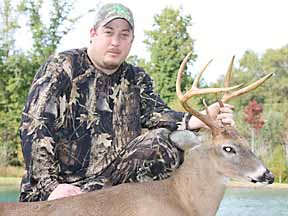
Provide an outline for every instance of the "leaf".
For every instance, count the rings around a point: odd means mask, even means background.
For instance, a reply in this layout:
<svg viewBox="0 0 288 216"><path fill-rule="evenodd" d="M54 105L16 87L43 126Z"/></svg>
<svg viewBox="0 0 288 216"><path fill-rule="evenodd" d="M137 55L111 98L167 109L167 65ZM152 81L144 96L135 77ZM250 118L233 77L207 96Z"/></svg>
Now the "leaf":
<svg viewBox="0 0 288 216"><path fill-rule="evenodd" d="M100 134L98 138L100 142L101 143L103 144L105 148L107 148L111 147L112 143L112 140L110 135L106 133L102 133L104 134Z"/></svg>

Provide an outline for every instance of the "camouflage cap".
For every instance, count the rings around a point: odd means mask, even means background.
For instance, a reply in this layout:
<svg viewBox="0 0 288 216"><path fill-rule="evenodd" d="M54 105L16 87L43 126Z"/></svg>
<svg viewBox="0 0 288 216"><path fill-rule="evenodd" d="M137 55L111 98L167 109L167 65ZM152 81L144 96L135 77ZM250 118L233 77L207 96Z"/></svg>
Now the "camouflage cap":
<svg viewBox="0 0 288 216"><path fill-rule="evenodd" d="M104 26L105 25L111 21L117 18L121 18L126 20L130 25L133 31L134 29L134 21L132 12L128 8L121 4L117 3L111 3L103 5L100 9L99 9L97 14L96 17L94 25L97 26L100 24Z"/></svg>

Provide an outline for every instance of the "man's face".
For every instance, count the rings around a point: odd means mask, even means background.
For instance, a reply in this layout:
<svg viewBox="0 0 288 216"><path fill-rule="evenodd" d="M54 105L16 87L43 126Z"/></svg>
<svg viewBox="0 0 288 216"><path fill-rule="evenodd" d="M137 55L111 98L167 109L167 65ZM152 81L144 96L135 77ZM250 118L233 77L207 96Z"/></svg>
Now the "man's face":
<svg viewBox="0 0 288 216"><path fill-rule="evenodd" d="M129 53L134 37L133 32L130 26L126 20L122 19L115 19L108 23L104 26L100 26L96 29L92 28L90 31L91 43L89 47L89 56L95 65L99 69L105 71L112 71L118 69L121 63L125 60Z"/></svg>

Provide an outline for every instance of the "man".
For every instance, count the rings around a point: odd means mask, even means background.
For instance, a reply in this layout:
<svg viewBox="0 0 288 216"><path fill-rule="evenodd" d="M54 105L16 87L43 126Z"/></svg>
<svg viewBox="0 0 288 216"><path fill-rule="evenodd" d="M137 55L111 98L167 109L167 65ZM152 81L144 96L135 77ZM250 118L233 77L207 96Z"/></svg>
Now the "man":
<svg viewBox="0 0 288 216"><path fill-rule="evenodd" d="M121 4L106 4L99 10L93 27L90 31L91 42L88 48L71 50L52 56L42 65L34 78L24 110L20 130L26 172L22 179L20 201L36 201L56 199L102 188L106 185L115 185L127 182L139 182L151 179L156 180L168 177L170 172L182 163L182 152L169 142L168 136L171 131L178 129L180 125L187 129L194 129L204 127L202 122L186 113L176 112L165 105L158 95L154 93L150 77L141 69L126 63L125 60L130 50L134 37L134 23L131 11ZM227 105L222 109L222 113L218 115L219 107L215 104L210 107L211 114L226 123L233 123L231 106ZM142 132L144 128L148 132Z"/></svg>

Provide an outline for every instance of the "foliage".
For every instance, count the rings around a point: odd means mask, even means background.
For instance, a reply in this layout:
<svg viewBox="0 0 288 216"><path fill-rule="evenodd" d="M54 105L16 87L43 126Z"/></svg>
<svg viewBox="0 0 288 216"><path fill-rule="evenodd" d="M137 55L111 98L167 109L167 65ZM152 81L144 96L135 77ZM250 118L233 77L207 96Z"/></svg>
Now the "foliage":
<svg viewBox="0 0 288 216"><path fill-rule="evenodd" d="M285 160L285 156L283 148L281 145L279 145L274 149L273 154L273 160L272 160L268 163L269 167L274 175L275 177L275 181L281 183L285 181L288 177L287 173L288 167L287 160Z"/></svg>
<svg viewBox="0 0 288 216"><path fill-rule="evenodd" d="M70 19L69 15L74 6L75 1L67 0L54 0L50 1L38 0L25 0L27 1L25 5L22 9L29 18L29 25L32 35L33 43L32 54L31 52L33 64L37 64L37 68L41 65L46 58L54 52L60 43L62 37L68 33L71 29L73 24L76 20L74 19ZM43 13L47 13L46 7L50 8L49 9L48 14L48 22L43 19Z"/></svg>
<svg viewBox="0 0 288 216"><path fill-rule="evenodd" d="M145 69L146 68L150 67L149 66L145 59L141 58L140 58L136 55L130 55L127 59L126 61L131 64L135 66L137 66Z"/></svg>
<svg viewBox="0 0 288 216"><path fill-rule="evenodd" d="M152 30L145 31L146 38L144 42L150 52L151 56L149 67L145 68L153 78L155 82L155 86L156 90L166 102L171 102L175 96L175 85L177 72L180 65L185 56L191 51L193 52L193 41L188 33L188 29L191 25L192 17L182 15L181 10L168 7L164 9L160 15L154 16L154 22ZM183 87L185 87L187 83L191 83L186 73L183 77ZM191 61L195 60L197 54L193 53L191 57Z"/></svg>
<svg viewBox="0 0 288 216"><path fill-rule="evenodd" d="M260 132L258 131L263 127L264 123L264 119L261 116L262 111L263 113L263 107L260 103L259 105L255 99L251 101L250 101L248 105L245 107L244 111L246 115L244 119L244 121L251 125L252 128L256 130L256 132Z"/></svg>
<svg viewBox="0 0 288 216"><path fill-rule="evenodd" d="M250 125L251 137L251 145L252 151L256 151L256 145L255 141L258 139L254 136L256 135L259 135L260 130L263 126L264 124L264 120L261 115L261 114L263 111L263 107L260 103L259 105L255 99L249 102L249 103L244 109L245 116L244 117L244 121ZM259 152L259 145L257 151Z"/></svg>
<svg viewBox="0 0 288 216"><path fill-rule="evenodd" d="M0 155L1 165L11 164L15 165L19 164L18 157L17 159L18 153L17 131L21 110L20 102L24 103L22 98L23 94L22 88L26 86L27 89L27 77L25 71L27 68L29 60L26 56L15 50L15 39L14 34L19 28L17 21L21 14L19 8L24 5L22 1L14 7L10 0L5 0L1 9L1 28L0 33L1 37L0 58L0 110L0 148L1 152Z"/></svg>
<svg viewBox="0 0 288 216"><path fill-rule="evenodd" d="M0 8L1 17L0 21L0 109L0 156L1 166L9 165L19 165L23 161L22 156L19 139L18 130L22 109L24 105L28 91L36 71L46 58L54 52L59 44L62 37L66 34L77 19L69 19L68 15L72 9L74 4L67 0L55 0L46 2L42 0L22 0L16 1L8 0L4 0ZM31 51L23 52L15 47L15 42L16 34L20 27L19 24L20 17L28 17L29 21L28 26L32 35L33 47ZM50 12L48 24L41 19L43 10ZM43 8L50 2L50 10Z"/></svg>

